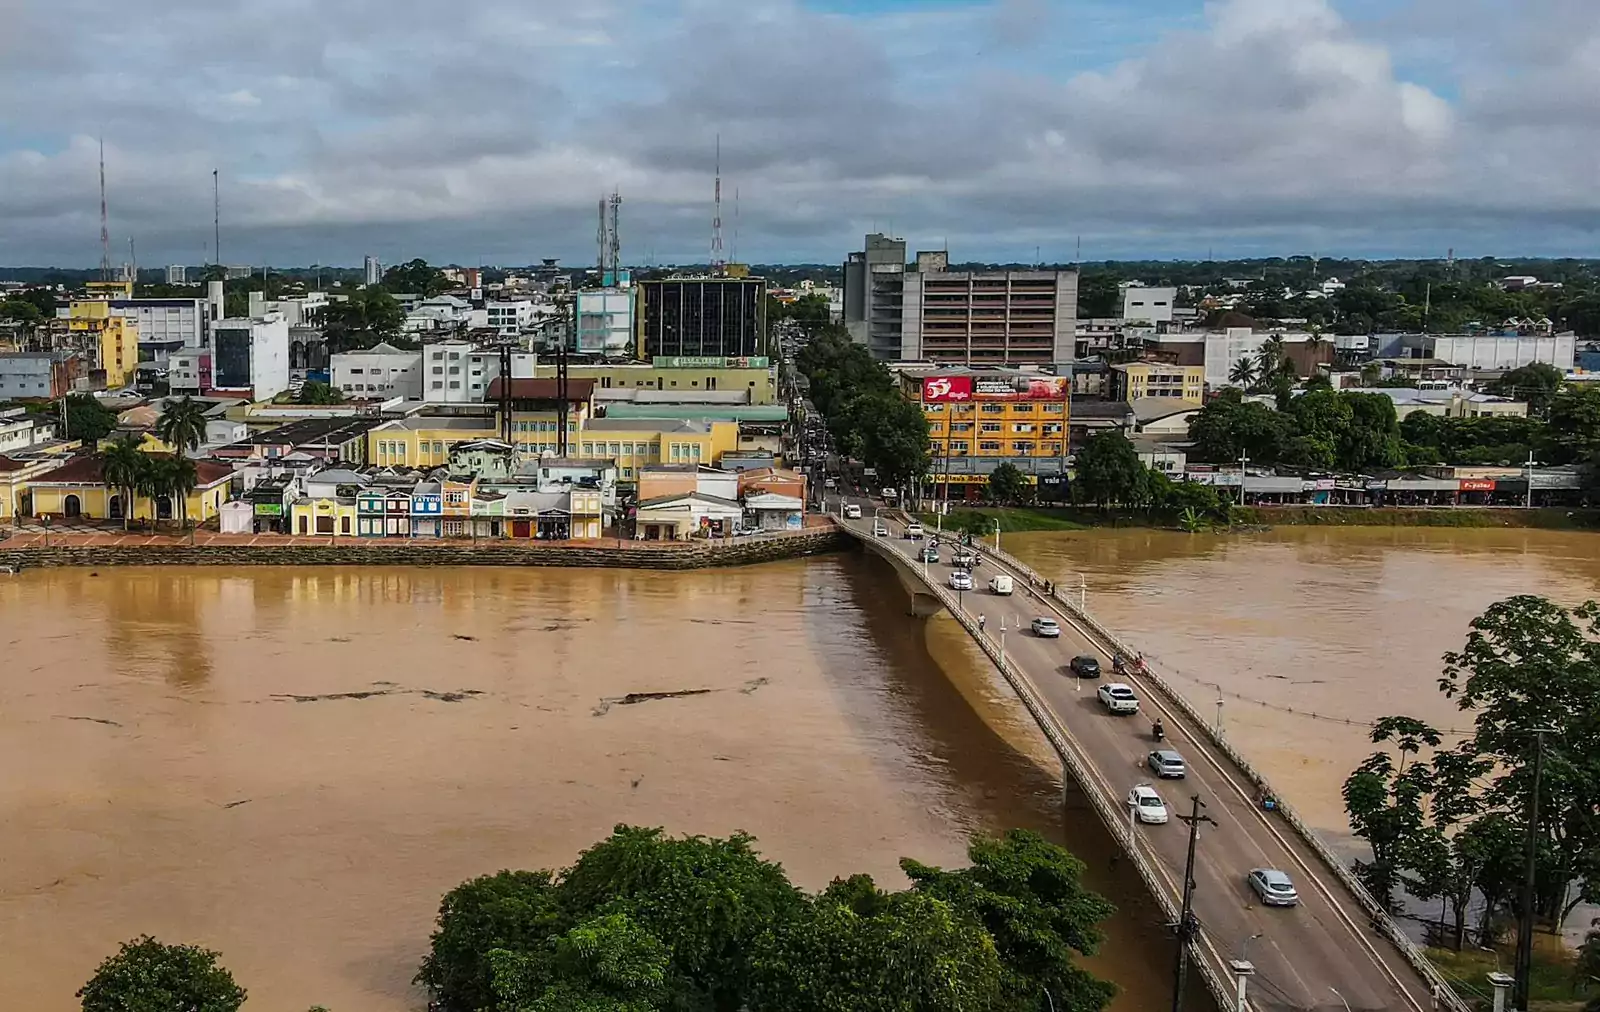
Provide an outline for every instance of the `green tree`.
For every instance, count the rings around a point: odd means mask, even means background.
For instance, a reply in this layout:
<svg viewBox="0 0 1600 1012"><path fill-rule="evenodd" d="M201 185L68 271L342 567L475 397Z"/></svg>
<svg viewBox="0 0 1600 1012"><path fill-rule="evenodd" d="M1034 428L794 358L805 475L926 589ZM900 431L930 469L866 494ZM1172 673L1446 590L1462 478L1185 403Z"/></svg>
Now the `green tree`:
<svg viewBox="0 0 1600 1012"><path fill-rule="evenodd" d="M423 259L417 258L385 270L382 281L382 287L392 294L416 294L429 299L446 291L451 287L440 270L431 266Z"/></svg>
<svg viewBox="0 0 1600 1012"><path fill-rule="evenodd" d="M1030 497L1032 487L1021 470L1008 461L1000 463L990 474L987 481L989 497L995 502L1004 504L1022 501Z"/></svg>
<svg viewBox="0 0 1600 1012"><path fill-rule="evenodd" d="M405 316L399 304L390 293L382 288L370 287L353 292L346 300L330 303L323 311L324 335L331 352L369 348L398 334L404 323Z"/></svg>
<svg viewBox="0 0 1600 1012"><path fill-rule="evenodd" d="M548 946L528 953L496 948L488 956L493 988L502 1012L651 1012L665 1007L670 953L661 942L622 913L609 913L575 926Z"/></svg>
<svg viewBox="0 0 1600 1012"><path fill-rule="evenodd" d="M336 405L344 402L344 395L341 391L327 383L307 380L303 385L296 399L296 403L303 405Z"/></svg>
<svg viewBox="0 0 1600 1012"><path fill-rule="evenodd" d="M1242 452L1262 464L1275 463L1283 456L1293 422L1285 416L1258 402L1244 400L1243 392L1235 388L1228 388L1221 391L1191 418L1187 434L1192 444L1189 455L1194 460L1218 463L1237 462Z"/></svg>
<svg viewBox="0 0 1600 1012"><path fill-rule="evenodd" d="M190 451L198 448L204 439L206 427L205 409L188 395L175 400L169 399L165 404L154 428L157 437L173 448L177 456L184 457Z"/></svg>
<svg viewBox="0 0 1600 1012"><path fill-rule="evenodd" d="M1149 488L1146 470L1133 446L1119 431L1107 431L1092 436L1076 456L1073 486L1074 498L1081 502L1092 503L1103 508L1111 505L1140 506L1149 502Z"/></svg>
<svg viewBox="0 0 1600 1012"><path fill-rule="evenodd" d="M1526 402L1532 415L1542 418L1546 416L1552 403L1564 380L1564 375L1562 371L1548 364L1535 363L1508 371L1489 387L1489 392Z"/></svg>
<svg viewBox="0 0 1600 1012"><path fill-rule="evenodd" d="M9 297L0 301L0 320L8 320L20 324L29 329L43 321L44 315L40 308L32 302L22 298Z"/></svg>
<svg viewBox="0 0 1600 1012"><path fill-rule="evenodd" d="M859 439L860 457L864 464L875 469L879 479L887 487L906 487L927 473L930 461L929 450L930 444L927 421L920 406L894 392L876 394L864 394L856 399L846 416L853 420Z"/></svg>
<svg viewBox="0 0 1600 1012"><path fill-rule="evenodd" d="M1082 319L1111 318L1120 317L1122 312L1121 289L1116 275L1104 273L1088 273L1081 277L1078 288L1077 303L1077 316Z"/></svg>
<svg viewBox="0 0 1600 1012"><path fill-rule="evenodd" d="M1094 955L1103 939L1099 925L1115 911L1113 905L1082 885L1083 863L1031 831L1015 829L1000 839L979 839L968 848L970 867L950 872L905 859L900 864L918 892L935 897L974 917L992 938L1002 966L1001 1000L990 1008L1028 1012L1038 1009L1041 992L1048 989L1057 1008L1091 1011L1105 1008L1114 993L1114 986L1093 976L1076 963L1080 955Z"/></svg>
<svg viewBox="0 0 1600 1012"><path fill-rule="evenodd" d="M120 492L125 531L134 511L135 497L145 481L149 458L139 449L140 441L136 436L129 434L121 437L104 451L102 457L102 478L108 486Z"/></svg>
<svg viewBox="0 0 1600 1012"><path fill-rule="evenodd" d="M104 407L91 394L70 394L65 399L65 437L82 441L85 447L94 448L115 429L117 422L116 413Z"/></svg>
<svg viewBox="0 0 1600 1012"><path fill-rule="evenodd" d="M1567 462L1592 463L1600 456L1600 389L1591 384L1574 384L1561 389L1551 400L1549 411L1549 423L1552 451Z"/></svg>
<svg viewBox="0 0 1600 1012"><path fill-rule="evenodd" d="M1258 373L1257 364L1250 357L1241 357L1230 369L1229 382L1241 388L1248 389L1254 386Z"/></svg>
<svg viewBox="0 0 1600 1012"><path fill-rule="evenodd" d="M247 992L236 984L231 974L218 963L219 953L189 945L165 945L147 935L121 945L119 952L103 961L88 982L77 993L83 1012L235 1012L244 1003Z"/></svg>
<svg viewBox="0 0 1600 1012"><path fill-rule="evenodd" d="M448 892L442 901L429 952L423 960L415 982L428 987L448 1012L473 1012L491 1006L495 999L494 968L489 954L497 950L528 952L542 947L546 939L566 933L572 922L559 906L550 871L503 871L473 879Z"/></svg>

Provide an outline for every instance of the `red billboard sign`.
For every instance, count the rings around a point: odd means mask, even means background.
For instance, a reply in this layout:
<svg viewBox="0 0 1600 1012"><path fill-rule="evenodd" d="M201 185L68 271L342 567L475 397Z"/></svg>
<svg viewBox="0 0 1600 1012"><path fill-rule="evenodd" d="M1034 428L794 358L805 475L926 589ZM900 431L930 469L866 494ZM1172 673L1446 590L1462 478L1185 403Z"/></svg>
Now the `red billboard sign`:
<svg viewBox="0 0 1600 1012"><path fill-rule="evenodd" d="M1496 484L1493 479L1460 479L1459 484L1459 492L1490 492L1494 491Z"/></svg>
<svg viewBox="0 0 1600 1012"><path fill-rule="evenodd" d="M922 399L924 403L933 403L979 401L1065 401L1070 394L1069 380L1065 377L1018 374L1014 375L982 376L959 375L927 377L922 380Z"/></svg>
<svg viewBox="0 0 1600 1012"><path fill-rule="evenodd" d="M922 379L922 398L924 403L965 402L971 400L973 393L971 376L950 376L930 377Z"/></svg>

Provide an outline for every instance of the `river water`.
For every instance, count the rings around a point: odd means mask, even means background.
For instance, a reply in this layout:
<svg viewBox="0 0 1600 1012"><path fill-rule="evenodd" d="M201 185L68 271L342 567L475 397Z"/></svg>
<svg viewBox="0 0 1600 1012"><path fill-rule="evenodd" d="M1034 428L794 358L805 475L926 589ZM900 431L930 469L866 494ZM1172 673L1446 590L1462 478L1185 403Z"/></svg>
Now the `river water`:
<svg viewBox="0 0 1600 1012"><path fill-rule="evenodd" d="M257 1008L298 1011L318 1002L341 1012L412 1012L423 1004L411 982L442 893L466 878L505 867L561 866L620 821L712 835L746 829L807 888L859 870L899 887L898 857L955 865L971 832L1029 825L1067 843L1089 863L1091 883L1123 905L1095 969L1126 987L1119 1009L1152 1008L1163 992L1168 949L1127 868L1112 872L1109 845L1093 814L1061 791L1022 714L953 620L907 618L907 599L887 565L869 557L839 556L727 571L691 573L466 569L38 569L0 582L0 1009L65 1012L99 960L138 933L217 948ZM709 689L707 693L629 704L619 696Z"/></svg>
<svg viewBox="0 0 1600 1012"><path fill-rule="evenodd" d="M1083 591L1090 611L1154 663L1205 714L1216 720L1218 698L1224 731L1332 845L1355 854L1339 791L1346 776L1372 751L1368 722L1404 712L1445 728L1471 728L1471 718L1436 690L1444 651L1462 648L1472 620L1493 602L1517 594L1536 593L1569 605L1600 596L1600 541L1594 534L1512 529L1282 527L1256 534L1226 535L1137 530L1011 535L1004 546L1068 592Z"/></svg>

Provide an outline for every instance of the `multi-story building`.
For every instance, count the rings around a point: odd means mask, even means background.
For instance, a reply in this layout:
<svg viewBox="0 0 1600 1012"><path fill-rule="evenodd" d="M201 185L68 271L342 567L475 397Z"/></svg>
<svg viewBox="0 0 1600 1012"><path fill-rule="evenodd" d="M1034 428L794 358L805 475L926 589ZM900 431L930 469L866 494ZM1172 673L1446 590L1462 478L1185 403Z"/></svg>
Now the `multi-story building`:
<svg viewBox="0 0 1600 1012"><path fill-rule="evenodd" d="M363 281L366 286L376 286L382 282L382 267L376 257L369 255L365 255L363 263Z"/></svg>
<svg viewBox="0 0 1600 1012"><path fill-rule="evenodd" d="M485 303L487 326L503 337L514 337L533 324L535 313L534 303L527 299L500 301L489 301Z"/></svg>
<svg viewBox="0 0 1600 1012"><path fill-rule="evenodd" d="M1205 370L1203 366L1185 366L1156 362L1113 363L1110 367L1110 399L1129 402L1149 397L1173 399L1198 404L1204 402Z"/></svg>
<svg viewBox="0 0 1600 1012"><path fill-rule="evenodd" d="M186 266L182 265L168 265L165 270L166 283L170 285L186 284Z"/></svg>
<svg viewBox="0 0 1600 1012"><path fill-rule="evenodd" d="M151 298L147 299L114 299L110 301L111 312L135 320L138 328L138 353L140 362L152 362L166 367L171 353L185 348L198 349L205 345L208 306L206 299L170 298Z"/></svg>
<svg viewBox="0 0 1600 1012"><path fill-rule="evenodd" d="M270 313L264 318L221 319L213 327L211 357L211 389L225 395L246 397L252 400L269 400L289 388L289 325L280 313Z"/></svg>
<svg viewBox="0 0 1600 1012"><path fill-rule="evenodd" d="M589 420L579 433L582 457L606 459L616 462L622 483L635 483L641 468L661 463L714 465L728 452L737 449L739 427L737 422L706 420L671 419L623 419L602 418Z"/></svg>
<svg viewBox="0 0 1600 1012"><path fill-rule="evenodd" d="M1174 287L1150 287L1137 284L1128 284L1122 290L1122 318L1126 324L1152 326L1172 323L1174 318L1174 305L1178 289Z"/></svg>
<svg viewBox="0 0 1600 1012"><path fill-rule="evenodd" d="M407 351L384 342L368 349L333 354L330 360L330 384L352 400L421 399L423 391L422 352Z"/></svg>
<svg viewBox="0 0 1600 1012"><path fill-rule="evenodd" d="M1165 332L1146 337L1144 352L1158 360L1174 364L1204 366L1204 384L1215 389L1230 384L1230 375L1241 360L1247 360L1256 365L1267 342L1275 338L1282 340L1284 354L1299 376L1314 374L1320 365L1331 363L1334 356L1333 340L1306 332L1288 331L1257 331L1247 327L1234 327L1219 331Z"/></svg>
<svg viewBox="0 0 1600 1012"><path fill-rule="evenodd" d="M608 357L630 357L634 346L634 327L633 322L634 296L631 290L618 288L576 292L574 303L574 349L581 353L602 355Z"/></svg>
<svg viewBox="0 0 1600 1012"><path fill-rule="evenodd" d="M320 321L321 315L330 300L325 292L312 292L300 297L270 300L266 298L264 292L254 291L248 294L248 315L255 318L262 318L273 313L281 315L290 327L316 326Z"/></svg>
<svg viewBox="0 0 1600 1012"><path fill-rule="evenodd" d="M978 489L987 482L988 474L1003 462L1010 462L1031 478L1064 473L1067 452L1071 383L1067 377L1010 369L955 370L907 370L899 376L903 395L920 405L928 422L932 460L930 482L950 497L965 497L962 488Z"/></svg>
<svg viewBox="0 0 1600 1012"><path fill-rule="evenodd" d="M845 266L845 320L853 335L881 360L923 361L971 366L1033 366L1067 363L1075 358L1077 274L1075 270L1025 270L952 272L946 252L919 252L911 270L902 263L898 275L891 260L903 256L904 242L868 235L866 252L851 255Z"/></svg>
<svg viewBox="0 0 1600 1012"><path fill-rule="evenodd" d="M71 302L68 307L67 320L69 333L86 347L92 347L98 351L98 370L104 373L104 386L109 389L117 389L127 385L137 364L139 327L136 319L123 316L114 311L110 300L95 299Z"/></svg>
<svg viewBox="0 0 1600 1012"><path fill-rule="evenodd" d="M83 360L75 353L65 350L46 352L20 352L0 353L0 400L59 399L73 391L87 375Z"/></svg>
<svg viewBox="0 0 1600 1012"><path fill-rule="evenodd" d="M765 353L766 335L765 278L712 276L708 277L676 277L638 282L636 357L644 360L657 356L732 357L758 356Z"/></svg>
<svg viewBox="0 0 1600 1012"><path fill-rule="evenodd" d="M687 394L709 391L721 393L740 392L748 404L771 404L778 400L774 372L768 359L763 357L737 358L715 357L658 356L649 363L627 363L596 365L569 365L568 378L592 379L599 389L638 389L659 391L665 396L675 392ZM557 367L553 362L535 364L533 374L541 378L555 378Z"/></svg>
<svg viewBox="0 0 1600 1012"><path fill-rule="evenodd" d="M211 354L209 350L191 349L172 353L168 359L168 393L175 395L198 395L209 392L211 381Z"/></svg>
<svg viewBox="0 0 1600 1012"><path fill-rule="evenodd" d="M55 438L57 422L49 417L40 417L32 415L22 408L0 409L0 455L20 453L28 451ZM0 391L0 398L5 397L4 393Z"/></svg>

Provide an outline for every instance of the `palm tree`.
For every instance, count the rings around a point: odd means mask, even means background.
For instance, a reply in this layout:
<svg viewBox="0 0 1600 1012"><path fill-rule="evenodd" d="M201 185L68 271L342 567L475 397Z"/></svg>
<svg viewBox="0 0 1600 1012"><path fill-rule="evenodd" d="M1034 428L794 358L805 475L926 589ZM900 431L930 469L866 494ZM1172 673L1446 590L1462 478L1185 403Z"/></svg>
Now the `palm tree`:
<svg viewBox="0 0 1600 1012"><path fill-rule="evenodd" d="M185 457L188 451L199 447L204 437L206 424L204 409L188 395L180 399L167 401L155 426L155 432L162 441L173 447L179 457Z"/></svg>
<svg viewBox="0 0 1600 1012"><path fill-rule="evenodd" d="M124 529L128 529L136 489L139 485L147 466L148 456L139 450L140 440L129 433L121 437L103 452L102 459L102 479L110 487L118 490L122 497L122 506Z"/></svg>
<svg viewBox="0 0 1600 1012"><path fill-rule="evenodd" d="M1255 363L1248 357L1241 357L1234 365L1229 374L1229 381L1245 388L1252 386L1256 380L1257 372Z"/></svg>
<svg viewBox="0 0 1600 1012"><path fill-rule="evenodd" d="M142 463L138 474L137 491L151 501L152 511L152 523L159 526L158 501L168 495L168 462L176 458L154 456L141 453Z"/></svg>
<svg viewBox="0 0 1600 1012"><path fill-rule="evenodd" d="M197 467L194 461L185 456L158 459L164 474L166 493L176 498L181 523L180 530L187 528L187 497L198 485Z"/></svg>

